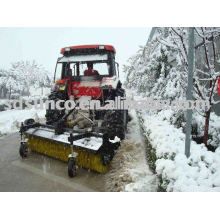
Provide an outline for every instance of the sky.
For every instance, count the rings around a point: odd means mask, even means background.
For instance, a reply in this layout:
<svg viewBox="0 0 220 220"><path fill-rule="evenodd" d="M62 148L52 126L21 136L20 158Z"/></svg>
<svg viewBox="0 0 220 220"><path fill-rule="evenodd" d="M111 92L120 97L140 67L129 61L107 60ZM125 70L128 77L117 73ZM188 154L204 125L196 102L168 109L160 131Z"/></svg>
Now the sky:
<svg viewBox="0 0 220 220"><path fill-rule="evenodd" d="M42 65L53 74L57 58L62 55L60 53L60 48L74 45L89 44L108 44L113 45L116 49L116 60L120 65L120 69L122 73L122 66L127 63L128 58L135 54L139 47L146 44L151 28L63 28L17 28L0 28L0 68L10 68L10 64L17 61L26 60L30 61L33 60Z"/></svg>

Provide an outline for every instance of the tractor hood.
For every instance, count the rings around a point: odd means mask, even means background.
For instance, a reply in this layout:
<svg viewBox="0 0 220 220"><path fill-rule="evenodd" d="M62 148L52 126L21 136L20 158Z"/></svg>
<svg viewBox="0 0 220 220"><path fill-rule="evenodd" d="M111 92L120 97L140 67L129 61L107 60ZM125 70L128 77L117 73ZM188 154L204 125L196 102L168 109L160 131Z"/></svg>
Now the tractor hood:
<svg viewBox="0 0 220 220"><path fill-rule="evenodd" d="M114 76L115 77L103 77L102 80L98 81L99 80L91 81L78 81L72 82L72 89L73 93L72 95L76 98L78 98L82 96L90 96L93 98L100 98L101 96L101 89L116 89L118 82L118 77Z"/></svg>

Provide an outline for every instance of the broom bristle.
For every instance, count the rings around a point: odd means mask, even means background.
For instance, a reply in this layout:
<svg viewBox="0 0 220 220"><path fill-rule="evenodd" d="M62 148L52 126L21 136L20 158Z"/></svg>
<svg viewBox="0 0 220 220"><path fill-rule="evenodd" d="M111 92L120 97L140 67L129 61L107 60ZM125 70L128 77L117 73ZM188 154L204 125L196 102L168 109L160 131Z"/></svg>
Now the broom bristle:
<svg viewBox="0 0 220 220"><path fill-rule="evenodd" d="M55 142L35 137L27 137L28 139L28 148L32 150L43 154L63 161L68 163L68 157L70 153L71 155L71 147L68 145L62 144ZM84 150L78 149L74 149L74 150L78 155L76 161L78 166L82 166L82 167L96 171L100 173L105 173L108 171L109 165L103 165L102 162L101 155L99 154L95 154L91 152Z"/></svg>

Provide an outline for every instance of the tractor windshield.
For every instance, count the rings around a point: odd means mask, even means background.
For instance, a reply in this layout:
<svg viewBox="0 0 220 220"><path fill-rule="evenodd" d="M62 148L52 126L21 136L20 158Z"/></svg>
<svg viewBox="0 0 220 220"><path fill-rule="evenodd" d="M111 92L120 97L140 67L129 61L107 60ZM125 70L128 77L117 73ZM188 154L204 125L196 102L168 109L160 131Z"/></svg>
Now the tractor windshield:
<svg viewBox="0 0 220 220"><path fill-rule="evenodd" d="M109 75L109 64L105 62L100 62L102 63L93 63L93 67L92 69L94 73L94 74L103 76L108 75ZM79 66L79 76L85 76L86 74L89 70L88 65L84 63L80 63ZM70 67L73 71L72 70L73 74L73 75L77 75L75 65L77 64L72 63L71 62Z"/></svg>
<svg viewBox="0 0 220 220"><path fill-rule="evenodd" d="M57 64L56 73L55 73L57 77L66 78L72 77L78 80L83 80L85 75L85 77L92 76L98 78L106 76L110 76L115 75L115 65L114 58L113 58L108 54L91 54L87 55L81 55L65 56L61 58L59 58Z"/></svg>

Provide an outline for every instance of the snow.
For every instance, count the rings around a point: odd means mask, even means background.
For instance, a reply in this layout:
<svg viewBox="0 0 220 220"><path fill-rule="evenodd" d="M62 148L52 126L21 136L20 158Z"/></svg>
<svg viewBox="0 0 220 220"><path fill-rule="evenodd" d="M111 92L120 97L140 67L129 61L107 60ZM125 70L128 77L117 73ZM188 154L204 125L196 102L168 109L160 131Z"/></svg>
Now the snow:
<svg viewBox="0 0 220 220"><path fill-rule="evenodd" d="M209 130L209 134L213 135L211 136L213 137L208 140L208 143L216 148L219 146L220 142L220 117L218 116L213 112L212 111L210 115ZM203 136L204 132L204 126L205 122L204 117L203 117L199 114L196 111L193 115L193 117L195 121L198 125L198 136Z"/></svg>
<svg viewBox="0 0 220 220"><path fill-rule="evenodd" d="M41 137L48 138L52 140L61 142L65 144L69 144L68 137L69 139L70 134L66 132L63 134L59 135L55 135L54 130L47 128L31 128L25 133L32 135L30 134L34 134L36 136ZM85 148L96 151L100 148L103 143L103 142L102 138L92 137L88 138L84 138L73 142L73 145L79 146ZM73 133L73 136L78 135L78 133Z"/></svg>
<svg viewBox="0 0 220 220"><path fill-rule="evenodd" d="M78 55L66 57L65 56L60 59L59 61L60 63L65 62L83 62L92 61L90 60L95 61L106 61L108 59L107 54L95 54L93 55Z"/></svg>
<svg viewBox="0 0 220 220"><path fill-rule="evenodd" d="M0 99L0 105L4 105L6 102L6 100L4 100Z"/></svg>
<svg viewBox="0 0 220 220"><path fill-rule="evenodd" d="M38 90L43 87L50 87L52 82L52 76L45 68L38 64L34 61L30 62L31 61L18 61L20 62L16 62L12 63L10 69L6 70L0 70L0 87L2 87L8 90L8 96L10 92L12 96L15 93L20 93L26 91L26 92L30 92L30 87L33 87ZM33 88L32 91L33 93Z"/></svg>
<svg viewBox="0 0 220 220"><path fill-rule="evenodd" d="M102 138L92 137L88 138L84 138L73 142L73 144L79 146L89 149L93 150L98 151L98 150L101 146L103 142Z"/></svg>
<svg viewBox="0 0 220 220"><path fill-rule="evenodd" d="M69 141L68 140L69 134L65 133L66 134L56 135L55 136L54 130L46 128L31 128L26 131L27 134L31 135L33 134L37 136L51 139L65 143L67 143L68 145Z"/></svg>
<svg viewBox="0 0 220 220"><path fill-rule="evenodd" d="M125 192L143 192L156 191L156 180L154 175L149 175L149 168L144 165L143 167L143 164L139 163L135 168L131 169L129 169L129 174L130 174L132 178L132 182L126 185L125 186Z"/></svg>
<svg viewBox="0 0 220 220"><path fill-rule="evenodd" d="M208 144L209 144L216 148L219 146L220 140L220 117L218 116L213 112L212 111L210 115L209 130L209 134L213 136L208 140ZM195 124L197 124L197 132L198 132L197 136L199 137L203 137L204 133L204 127L205 121L204 117L200 115L197 111L193 111L193 119L192 123ZM174 121L177 114L175 111L169 110L164 110L157 113L159 117L163 120L166 120L172 124L175 124L175 121Z"/></svg>
<svg viewBox="0 0 220 220"><path fill-rule="evenodd" d="M109 172L105 175L106 185L105 187L106 191L113 191L142 192L147 192L156 191L157 189L156 177L150 170L146 162L144 145L141 138L140 130L136 113L133 109L129 113L132 119L128 124L128 132L126 136L125 140L122 141L121 146L111 162L111 166Z"/></svg>
<svg viewBox="0 0 220 220"><path fill-rule="evenodd" d="M220 148L219 134L220 119L213 113L211 113L210 126L210 133L215 137L216 151L214 152L208 151L204 144L198 144L192 140L191 145L191 155L187 159L184 152L185 148L185 136L182 127L178 128L173 125L174 111L170 110L163 110L159 112L155 111L148 111L138 111L138 115L141 119L141 125L144 130L144 134L151 144L156 153L156 174L158 178L162 178L163 182L162 187L168 191L192 192L193 191L220 191ZM141 185L147 187L152 184L148 182L141 184L140 177L138 183L139 184L129 183L125 188L126 191L138 191L141 187ZM193 113L194 120L198 122L200 134L204 125L204 119L198 113L194 112ZM138 166L133 168L132 178L135 179L135 173L137 173L142 169ZM127 94L137 100L138 100L142 97L132 95L132 91L128 91ZM137 130L133 119L129 124L133 127L133 131ZM131 132L128 136L133 139L138 137L136 134ZM135 116L131 111L133 117ZM149 181L150 177L147 178Z"/></svg>
<svg viewBox="0 0 220 220"><path fill-rule="evenodd" d="M47 98L48 96L51 92L51 88L43 87L35 88L34 86L30 86L30 90L29 91L32 96L27 97L30 99L30 98L34 99L38 99Z"/></svg>
<svg viewBox="0 0 220 220"><path fill-rule="evenodd" d="M211 152L202 144L198 144L192 141L191 146L191 155L187 159L184 153L185 143L185 134L183 133L181 128L176 128L163 118L168 115L168 111L162 112L159 115L142 112L141 116L143 120L143 126L145 130L147 138L149 139L152 146L156 151L156 171L158 176L161 175L163 180L163 187L165 187L167 191L220 191L220 147L217 148L215 152Z"/></svg>
<svg viewBox="0 0 220 220"><path fill-rule="evenodd" d="M42 120L40 119L44 118L46 111L44 110L37 110L33 108L34 109L26 110L28 109L22 110L9 110L0 112L0 136L3 135L10 133L13 133L19 131L20 126L22 122L27 119L32 118L37 121Z"/></svg>
<svg viewBox="0 0 220 220"><path fill-rule="evenodd" d="M109 139L109 142L114 143L120 142L121 141L120 138L119 139L116 135L115 138L113 140Z"/></svg>

